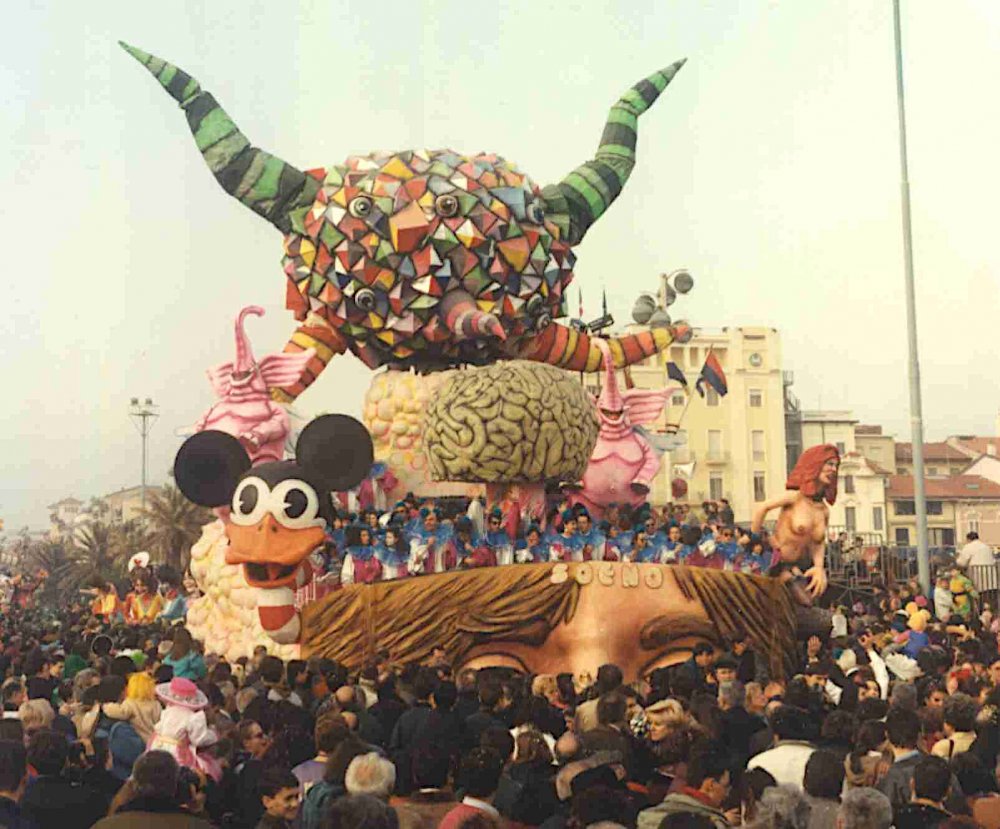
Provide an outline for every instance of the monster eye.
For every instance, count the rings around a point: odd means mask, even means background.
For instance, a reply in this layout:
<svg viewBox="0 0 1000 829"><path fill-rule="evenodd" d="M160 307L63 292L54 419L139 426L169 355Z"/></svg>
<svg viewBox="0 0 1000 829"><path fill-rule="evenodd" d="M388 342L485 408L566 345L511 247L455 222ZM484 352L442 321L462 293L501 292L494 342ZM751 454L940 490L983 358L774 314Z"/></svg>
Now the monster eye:
<svg viewBox="0 0 1000 829"><path fill-rule="evenodd" d="M356 197L349 202L348 207L349 213L354 217L360 219L365 219L371 215L373 208L373 203L370 197L361 195Z"/></svg>
<svg viewBox="0 0 1000 829"><path fill-rule="evenodd" d="M313 487L300 480L288 479L276 485L271 495L269 506L272 513L278 522L287 529L298 530L314 526L321 526L324 522L318 517L319 509L319 499Z"/></svg>
<svg viewBox="0 0 1000 829"><path fill-rule="evenodd" d="M459 210L459 204L458 200L454 195L448 194L444 194L437 197L435 201L435 209L438 215L445 218L455 217Z"/></svg>
<svg viewBox="0 0 1000 829"><path fill-rule="evenodd" d="M252 526L260 522L268 510L268 503L270 492L268 485L261 479L257 477L249 477L240 482L233 496L231 508L231 519L233 523L242 526Z"/></svg>
<svg viewBox="0 0 1000 829"><path fill-rule="evenodd" d="M527 301L526 308L528 314L533 317L540 312L544 304L544 300L540 295L535 294Z"/></svg>
<svg viewBox="0 0 1000 829"><path fill-rule="evenodd" d="M376 297L374 291L369 288L363 288L354 293L354 301L358 307L366 311L371 311L375 309L376 305Z"/></svg>
<svg viewBox="0 0 1000 829"><path fill-rule="evenodd" d="M540 331L548 326L552 321L551 315L547 312L542 312L537 318L535 322L535 330Z"/></svg>
<svg viewBox="0 0 1000 829"><path fill-rule="evenodd" d="M536 201L530 204L526 208L526 213L527 217L532 223L540 225L543 223L545 214L541 203Z"/></svg>

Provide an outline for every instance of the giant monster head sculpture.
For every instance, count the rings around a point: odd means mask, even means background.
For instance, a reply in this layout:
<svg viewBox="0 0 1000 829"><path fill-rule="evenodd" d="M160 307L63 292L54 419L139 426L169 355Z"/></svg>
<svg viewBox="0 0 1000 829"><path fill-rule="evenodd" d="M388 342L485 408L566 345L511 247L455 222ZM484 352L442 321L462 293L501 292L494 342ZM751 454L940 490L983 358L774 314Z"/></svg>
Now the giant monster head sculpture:
<svg viewBox="0 0 1000 829"><path fill-rule="evenodd" d="M200 152L223 189L283 232L287 305L309 329L288 348L324 345L301 381L286 389L291 399L314 379L333 355L349 349L371 368L386 364L427 369L460 364L482 364L505 358L533 359L575 370L598 370L602 357L588 334L552 322L564 313L565 289L573 277L574 248L618 196L634 168L638 120L663 91L684 62L679 61L639 82L613 105L596 154L556 184L540 188L511 163L492 153L468 156L449 150L420 150L352 156L343 164L304 172L253 145L210 94L181 69L123 43L183 108ZM688 328L682 324L621 338L614 353L617 365L629 364L665 347Z"/></svg>

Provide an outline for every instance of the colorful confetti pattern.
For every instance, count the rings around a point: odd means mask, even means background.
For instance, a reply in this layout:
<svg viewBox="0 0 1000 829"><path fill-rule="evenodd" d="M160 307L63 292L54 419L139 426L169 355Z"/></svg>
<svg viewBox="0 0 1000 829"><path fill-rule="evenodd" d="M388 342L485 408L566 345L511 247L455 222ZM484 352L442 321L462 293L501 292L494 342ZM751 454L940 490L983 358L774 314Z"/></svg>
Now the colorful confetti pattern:
<svg viewBox="0 0 1000 829"><path fill-rule="evenodd" d="M636 84L613 106L596 155L557 184L541 189L513 164L494 154L468 156L449 150L420 150L353 156L343 165L303 171L252 145L210 93L181 69L125 43L121 46L146 67L183 109L197 146L222 188L284 233L286 304L302 324L286 346L286 352L315 348L316 354L299 382L282 391L289 401L310 385L334 355L350 350L372 369L383 365L427 371L462 365L486 365L501 359L522 358L582 371L598 370L603 356L590 336L552 321L566 313L565 291L573 276L574 247L619 194L634 166L638 116L651 106L682 65L682 60ZM667 327L611 340L613 356L625 366L667 347L680 332Z"/></svg>

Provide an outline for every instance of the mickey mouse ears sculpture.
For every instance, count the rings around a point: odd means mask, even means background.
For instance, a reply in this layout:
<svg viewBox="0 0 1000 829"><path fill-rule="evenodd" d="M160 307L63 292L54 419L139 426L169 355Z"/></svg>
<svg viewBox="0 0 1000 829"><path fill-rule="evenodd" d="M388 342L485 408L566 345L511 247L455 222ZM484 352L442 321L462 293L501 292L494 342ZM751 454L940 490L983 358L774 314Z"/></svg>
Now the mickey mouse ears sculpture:
<svg viewBox="0 0 1000 829"><path fill-rule="evenodd" d="M320 505L329 504L329 493L351 489L364 479L372 466L374 454L371 437L363 425L355 419L344 415L333 414L321 416L309 423L298 438L295 459L263 464L253 468L253 474L269 480L272 485L283 479L297 478L311 486L318 498ZM174 471L177 486L190 501L205 507L217 507L229 504L239 483L251 470L250 458L236 437L220 431L209 430L193 435L184 442L175 458Z"/></svg>

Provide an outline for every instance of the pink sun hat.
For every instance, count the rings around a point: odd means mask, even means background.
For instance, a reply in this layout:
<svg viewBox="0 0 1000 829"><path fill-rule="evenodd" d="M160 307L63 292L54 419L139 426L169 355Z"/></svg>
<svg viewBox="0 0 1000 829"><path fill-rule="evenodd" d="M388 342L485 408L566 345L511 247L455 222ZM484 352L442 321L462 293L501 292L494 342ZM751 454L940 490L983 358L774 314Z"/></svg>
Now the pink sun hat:
<svg viewBox="0 0 1000 829"><path fill-rule="evenodd" d="M184 678L174 678L168 683L156 685L156 694L163 702L169 705L175 705L195 711L205 708L208 704L208 700L205 694L199 690L192 680Z"/></svg>

